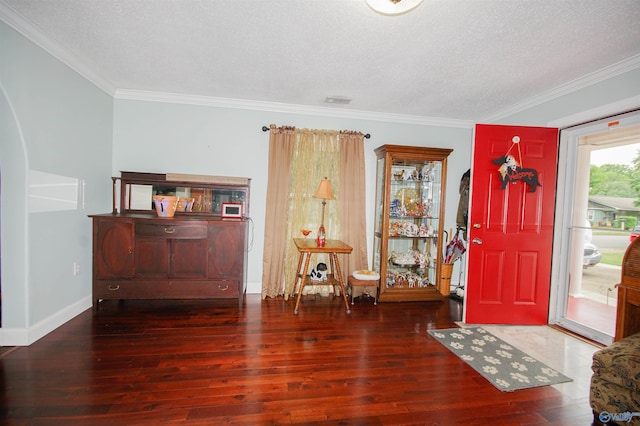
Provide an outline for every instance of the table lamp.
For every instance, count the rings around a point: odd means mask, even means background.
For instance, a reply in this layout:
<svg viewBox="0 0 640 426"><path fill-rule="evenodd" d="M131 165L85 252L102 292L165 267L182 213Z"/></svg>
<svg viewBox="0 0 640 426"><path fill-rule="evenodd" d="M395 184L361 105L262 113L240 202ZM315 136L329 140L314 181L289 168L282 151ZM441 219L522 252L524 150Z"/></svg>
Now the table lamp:
<svg viewBox="0 0 640 426"><path fill-rule="evenodd" d="M336 198L332 192L330 180L326 177L322 179L316 192L312 197L322 199L322 218L320 227L318 233L317 242L318 246L324 246L326 242L326 234L324 226L324 217L326 202L327 199L333 200Z"/></svg>

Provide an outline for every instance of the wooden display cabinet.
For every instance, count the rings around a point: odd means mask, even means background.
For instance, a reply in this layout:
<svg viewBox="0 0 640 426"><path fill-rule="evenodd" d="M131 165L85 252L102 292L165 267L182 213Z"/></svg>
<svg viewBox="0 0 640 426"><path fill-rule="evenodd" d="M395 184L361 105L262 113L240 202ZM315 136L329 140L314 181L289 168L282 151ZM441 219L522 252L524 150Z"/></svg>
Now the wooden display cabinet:
<svg viewBox="0 0 640 426"><path fill-rule="evenodd" d="M124 172L120 178L114 178L114 205L112 214L92 215L93 225L93 304L95 310L103 299L158 299L237 298L241 309L246 288L247 247L248 243L249 179L194 176L193 182L189 182L189 175L173 175ZM189 197L202 193L202 200L241 202L245 218L225 219L220 217L220 208L213 207L192 212L177 212L173 218L158 217L152 206L152 195L171 188L178 195ZM120 191L120 213L116 207L117 180L121 180Z"/></svg>
<svg viewBox="0 0 640 426"><path fill-rule="evenodd" d="M443 250L443 234L447 159L452 150L446 149L391 145L383 145L375 150L377 158L377 179L373 263L373 269L380 273L379 302L438 300L450 293L449 286L441 283L440 273Z"/></svg>

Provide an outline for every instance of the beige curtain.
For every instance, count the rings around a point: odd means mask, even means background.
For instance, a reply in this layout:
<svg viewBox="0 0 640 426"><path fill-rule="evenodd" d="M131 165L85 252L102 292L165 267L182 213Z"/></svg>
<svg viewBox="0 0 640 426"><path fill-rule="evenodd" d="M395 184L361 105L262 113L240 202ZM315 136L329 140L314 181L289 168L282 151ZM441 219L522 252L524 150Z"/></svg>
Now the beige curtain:
<svg viewBox="0 0 640 426"><path fill-rule="evenodd" d="M325 208L324 223L328 239L340 239L354 248L352 255L342 255L340 260L345 278L353 270L367 268L365 216L364 153L364 139L361 133L324 130L294 129L293 150L276 151L270 150L267 215L263 269L263 298L284 295L286 300L293 294L299 254L293 242L293 238L303 238L302 229L308 229L312 231L308 238L315 239L322 220L322 200L313 197L321 180L326 177L330 180L336 200L328 200ZM269 195L274 191L271 184L286 185L288 198L280 197L277 202L281 205L275 206ZM327 294L333 289L328 286L305 286L305 293L316 293ZM319 262L329 263L327 256L320 255L312 257L310 265L314 267ZM271 153L290 157L290 167L286 166L286 161L272 161ZM278 225L285 229L275 233L267 228ZM270 144L274 143L274 129L272 125ZM281 241L277 243L268 239L280 237ZM272 178L272 174L280 174L280 179ZM269 217L278 209L278 217ZM272 167L281 167L279 171L271 171ZM283 251L273 254L276 248Z"/></svg>
<svg viewBox="0 0 640 426"><path fill-rule="evenodd" d="M366 205L365 200L366 186L365 182L364 137L362 133L342 131L339 136L340 162L340 185L336 201L340 208L341 240L354 248L350 255L344 255L340 261L344 273L348 275L354 271L362 269L367 269L368 259L366 241Z"/></svg>
<svg viewBox="0 0 640 426"><path fill-rule="evenodd" d="M296 147L291 172L291 197L288 216L289 228L285 265L285 275L286 279L284 297L288 298L294 291L297 264L299 257L299 253L291 239L303 237L301 229L305 228L313 231L308 238L316 238L322 219L322 200L313 197L321 180L325 177L329 178L335 196L340 177L339 168L339 154L338 131L320 130L296 129ZM340 225L337 214L337 200L326 200L324 223L327 239L337 239L340 235ZM328 294L330 286L308 286L304 288L304 293L321 293ZM310 267L314 267L319 262L329 263L328 257L321 255L314 255L311 260Z"/></svg>
<svg viewBox="0 0 640 426"><path fill-rule="evenodd" d="M277 128L272 124L270 128L268 178L266 205L262 284L262 298L279 296L283 294L285 279L284 263L282 261L285 257L287 242L288 242L286 218L288 213L291 164L295 145L295 127L285 127Z"/></svg>

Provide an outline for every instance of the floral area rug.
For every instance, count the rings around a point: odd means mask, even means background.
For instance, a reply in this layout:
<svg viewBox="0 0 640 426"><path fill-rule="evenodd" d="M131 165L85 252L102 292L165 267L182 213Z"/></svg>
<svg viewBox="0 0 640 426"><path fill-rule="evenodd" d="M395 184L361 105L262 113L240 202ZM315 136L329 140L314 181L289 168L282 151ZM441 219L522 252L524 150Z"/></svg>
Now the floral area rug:
<svg viewBox="0 0 640 426"><path fill-rule="evenodd" d="M436 330L429 330L428 333L469 365L501 391L511 391L572 381L572 380L523 352L506 343L482 328L460 328Z"/></svg>

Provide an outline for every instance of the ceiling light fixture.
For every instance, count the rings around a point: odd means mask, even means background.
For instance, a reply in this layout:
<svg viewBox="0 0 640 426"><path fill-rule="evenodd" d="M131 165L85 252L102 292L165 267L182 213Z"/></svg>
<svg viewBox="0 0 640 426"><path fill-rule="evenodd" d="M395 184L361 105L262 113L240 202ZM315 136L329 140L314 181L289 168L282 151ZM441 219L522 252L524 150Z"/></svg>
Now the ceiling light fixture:
<svg viewBox="0 0 640 426"><path fill-rule="evenodd" d="M420 5L423 0L365 0L369 7L370 7L375 11L381 14L388 15L398 15L406 13L414 9Z"/></svg>

